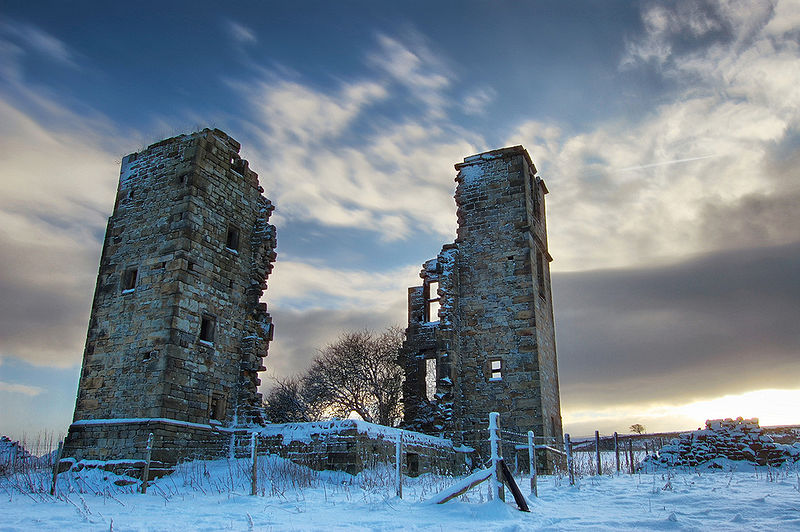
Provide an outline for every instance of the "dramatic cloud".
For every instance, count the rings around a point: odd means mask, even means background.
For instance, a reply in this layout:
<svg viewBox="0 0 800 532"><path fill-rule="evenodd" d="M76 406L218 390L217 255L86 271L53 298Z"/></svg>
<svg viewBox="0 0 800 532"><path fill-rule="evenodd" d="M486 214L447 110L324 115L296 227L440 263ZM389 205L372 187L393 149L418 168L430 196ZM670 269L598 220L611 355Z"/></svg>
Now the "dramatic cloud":
<svg viewBox="0 0 800 532"><path fill-rule="evenodd" d="M377 231L386 240L403 239L418 231L438 234L446 238L454 235L453 172L452 165L482 142L476 135L461 130L439 113L434 121L429 108L397 117L384 113L380 105L390 98L397 99L399 87L411 90L430 107L443 111L445 98L443 91L448 85L446 74L437 70L441 65L424 46L413 47L386 36L378 36L379 51L369 57L368 62L379 67L373 76L341 83L338 89L325 91L271 74L258 83L240 86L254 111L255 121L249 131L253 142L243 142L254 168L258 168L271 196L280 206L276 220L310 220L321 224ZM380 71L387 70L391 75L387 81Z"/></svg>
<svg viewBox="0 0 800 532"><path fill-rule="evenodd" d="M125 141L100 119L75 114L25 84L22 78L6 79L6 87L16 98L7 95L0 102L0 143L3 147L3 178L0 183L0 291L4 295L0 311L0 355L24 358L34 363L68 367L80 361L105 222L114 200L119 160L110 144ZM26 28L46 42L41 31ZM20 71L13 63L7 68Z"/></svg>
<svg viewBox="0 0 800 532"><path fill-rule="evenodd" d="M656 52L644 54L640 49L661 50L663 75L674 78L680 92L639 121L622 120L602 123L585 132L571 134L556 125L531 121L522 124L508 142L526 144L546 177L553 175L549 211L552 220L550 236L556 269L571 270L638 265L688 256L704 250L787 243L796 239L795 228L800 226L800 211L789 206L800 191L800 177L795 164L800 146L800 69L796 68L800 55L796 33L789 33L783 24L774 25L771 9L741 10L727 5L701 8L693 3L677 2L673 10L656 3L644 12L646 34L630 44L625 68L634 68ZM716 32L725 34L700 46L676 46L677 35L705 35ZM744 221L732 214L753 216Z"/></svg>
<svg viewBox="0 0 800 532"><path fill-rule="evenodd" d="M800 5L796 2L643 2L641 32L626 27L618 62L620 79L650 77L661 91L648 112L571 125L515 111L513 124L501 115L510 108L500 79L458 80L448 57L421 35L372 33L359 67L332 64L326 74L297 73L287 64L268 72L248 58L269 39L262 26L220 17L237 64L238 85L230 82L231 73L201 71L228 81L205 91L203 99L238 103L219 110L220 126L242 142L244 153L276 207L280 254L265 298L275 319L276 336L266 363L270 373L281 377L304 369L317 351L344 331L404 324L406 287L419 282L415 253L435 253L437 244L452 241L455 231L454 164L467 155L499 146L467 128L507 132L505 145L524 144L553 192L547 197L563 401L567 420L573 427L598 428L601 419L616 431L641 416L678 426L695 422L690 405L712 409L706 401L715 395L769 388L799 389L797 322L800 204ZM28 79L43 66L76 75L87 59L57 37L23 21L0 21L0 140L3 174L0 184L0 362L4 361L1 391L28 402L71 404L73 398L106 218L112 208L121 156L147 144L91 110L92 102L70 102L83 110L72 111L54 81ZM161 132L180 134L169 112L133 97L130 113L152 108ZM207 107L187 94L186 108L179 111L203 124L209 119ZM45 364L70 369L46 371L55 380L33 396ZM301 236L316 232L317 247L304 249ZM57 383L63 387L59 400L44 397ZM263 47L262 60L279 60Z"/></svg>
<svg viewBox="0 0 800 532"><path fill-rule="evenodd" d="M726 393L740 393L763 388L798 388L800 340L797 325L800 320L800 279L797 275L797 266L800 262L800 242L785 246L714 253L692 260L661 267L557 274L554 279L560 374L564 401L570 408L586 408L600 403L610 407L632 404L665 404L711 398Z"/></svg>

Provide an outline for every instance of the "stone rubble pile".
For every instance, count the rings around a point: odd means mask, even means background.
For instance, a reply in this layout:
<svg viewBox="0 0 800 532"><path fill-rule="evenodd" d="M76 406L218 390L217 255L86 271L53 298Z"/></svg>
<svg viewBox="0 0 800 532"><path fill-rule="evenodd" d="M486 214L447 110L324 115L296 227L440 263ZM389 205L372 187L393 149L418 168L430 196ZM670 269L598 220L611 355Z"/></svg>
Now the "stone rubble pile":
<svg viewBox="0 0 800 532"><path fill-rule="evenodd" d="M705 430L699 430L683 434L672 440L670 444L663 447L658 454L647 458L649 462L664 466L696 466L720 458L736 461L746 461L756 465L778 466L788 461L793 462L800 459L800 443L789 445L774 442L772 437L763 433L757 418L747 419L740 418L707 420ZM721 467L718 463L709 467Z"/></svg>

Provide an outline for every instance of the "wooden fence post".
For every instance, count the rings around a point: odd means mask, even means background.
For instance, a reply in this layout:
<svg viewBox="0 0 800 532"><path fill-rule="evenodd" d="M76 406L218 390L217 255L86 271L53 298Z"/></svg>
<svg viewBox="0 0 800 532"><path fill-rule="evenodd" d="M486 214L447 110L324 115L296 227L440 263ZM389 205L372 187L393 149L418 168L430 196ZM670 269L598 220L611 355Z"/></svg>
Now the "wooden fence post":
<svg viewBox="0 0 800 532"><path fill-rule="evenodd" d="M527 434L528 438L528 447L530 479L530 484L531 494L538 497L537 474L537 469L534 436L534 432L529 430Z"/></svg>
<svg viewBox="0 0 800 532"><path fill-rule="evenodd" d="M55 496L57 492L57 476L59 472L60 463L62 455L63 447L63 441L60 441L58 445L55 461L53 466L53 470L52 483L50 494L53 496Z"/></svg>
<svg viewBox="0 0 800 532"><path fill-rule="evenodd" d="M598 476L602 476L602 469L600 449L600 442L599 431L595 431L595 443L596 465L596 471Z"/></svg>
<svg viewBox="0 0 800 532"><path fill-rule="evenodd" d="M628 448L629 458L630 474L634 474L635 471L634 456L632 439L628 439Z"/></svg>
<svg viewBox="0 0 800 532"><path fill-rule="evenodd" d="M257 433L252 431L251 436L251 458L252 462L251 481L251 495L257 495Z"/></svg>
<svg viewBox="0 0 800 532"><path fill-rule="evenodd" d="M504 491L499 463L501 458L500 456L499 433L499 413L495 412L491 412L489 418L489 423L490 447L492 467L492 475L490 479L490 497L504 501Z"/></svg>
<svg viewBox="0 0 800 532"><path fill-rule="evenodd" d="M572 445L569 434L565 432L564 437L564 443L565 451L567 462L567 466L569 478L570 485L574 485L574 467L572 453Z"/></svg>
<svg viewBox="0 0 800 532"><path fill-rule="evenodd" d="M151 460L151 456L153 440L153 433L149 433L146 450L146 455L145 466L143 472L142 478L141 493L145 494L147 489L149 478L149 472Z"/></svg>
<svg viewBox="0 0 800 532"><path fill-rule="evenodd" d="M402 493L403 484L402 467L403 445L403 434L404 433L400 432L396 444L396 493L399 498L402 498L403 494Z"/></svg>
<svg viewBox="0 0 800 532"><path fill-rule="evenodd" d="M618 433L614 431L614 448L616 463L616 470L618 474L621 472L620 458L619 444L618 437Z"/></svg>

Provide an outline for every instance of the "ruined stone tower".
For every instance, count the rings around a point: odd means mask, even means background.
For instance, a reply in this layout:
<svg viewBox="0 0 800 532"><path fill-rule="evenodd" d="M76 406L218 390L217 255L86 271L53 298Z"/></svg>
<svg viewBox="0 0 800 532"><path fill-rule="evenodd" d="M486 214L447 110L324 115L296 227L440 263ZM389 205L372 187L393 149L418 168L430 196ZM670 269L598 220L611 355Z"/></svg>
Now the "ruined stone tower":
<svg viewBox="0 0 800 532"><path fill-rule="evenodd" d="M107 226L86 343L74 417L66 442L65 456L100 459L140 457L148 433L154 433L157 449L169 451L160 458L170 462L200 449L230 427L262 422L258 373L274 331L265 304L259 302L275 257L275 228L267 222L273 209L258 183L258 177L238 155L240 144L221 131L208 129L168 139L123 158L115 206Z"/></svg>
<svg viewBox="0 0 800 532"><path fill-rule="evenodd" d="M405 426L424 432L446 435L482 451L490 411L499 411L501 428L523 434L532 429L536 435L561 440L562 432L554 327L544 202L547 190L525 148L518 146L473 155L455 166L458 171L455 197L459 224L455 243L445 245L437 257L425 263L421 272L423 285L409 289L408 328L400 359L405 371L404 398Z"/></svg>

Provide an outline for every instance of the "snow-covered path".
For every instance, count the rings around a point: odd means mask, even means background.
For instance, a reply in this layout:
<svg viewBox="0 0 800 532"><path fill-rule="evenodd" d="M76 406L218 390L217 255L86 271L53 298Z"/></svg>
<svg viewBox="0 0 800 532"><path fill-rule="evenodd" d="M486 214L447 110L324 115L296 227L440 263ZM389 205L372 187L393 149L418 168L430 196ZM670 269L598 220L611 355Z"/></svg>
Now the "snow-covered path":
<svg viewBox="0 0 800 532"><path fill-rule="evenodd" d="M619 530L800 530L800 496L797 469L740 471L736 472L705 471L595 477L584 477L576 487L569 487L565 479L540 477L540 499L530 498L531 513L521 513L511 504L485 501L486 483L468 493L465 500L455 500L439 506L420 502L447 485L448 480L423 477L408 480L404 499L395 498L384 473L355 477L327 472L312 480L287 478L263 486L263 496L248 496L245 485L226 465L218 464L199 470L175 474L154 483L145 495L131 492L131 487L119 488L110 482L116 478L100 471L64 474L59 486L64 496L57 500L46 495L21 493L6 483L0 490L0 531L11 530L304 530ZM303 488L291 487L292 482L307 485ZM520 479L520 486L527 487L527 479Z"/></svg>

